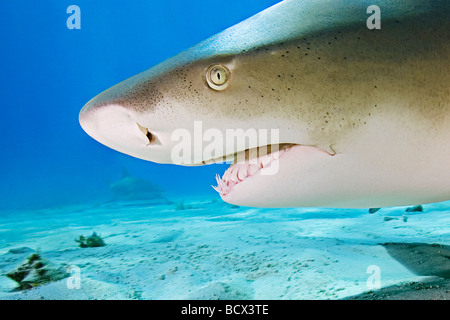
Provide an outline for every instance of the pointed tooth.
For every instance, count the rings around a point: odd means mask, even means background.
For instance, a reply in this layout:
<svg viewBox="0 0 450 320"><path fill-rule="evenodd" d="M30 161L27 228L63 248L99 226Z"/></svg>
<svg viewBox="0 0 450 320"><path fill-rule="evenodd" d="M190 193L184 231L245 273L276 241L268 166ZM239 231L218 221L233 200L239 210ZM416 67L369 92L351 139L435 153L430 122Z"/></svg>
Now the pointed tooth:
<svg viewBox="0 0 450 320"><path fill-rule="evenodd" d="M265 156L261 159L262 167L266 167L272 160L270 156Z"/></svg>
<svg viewBox="0 0 450 320"><path fill-rule="evenodd" d="M247 170L248 166L246 165L244 165L240 167L237 175L237 176L240 181L244 180L247 176Z"/></svg>
<svg viewBox="0 0 450 320"><path fill-rule="evenodd" d="M237 171L238 165L234 164L236 165L233 165L230 169L230 173L228 179L228 181L236 182L237 180Z"/></svg>
<svg viewBox="0 0 450 320"><path fill-rule="evenodd" d="M222 189L226 186L225 182L221 179L219 175L217 175L216 178L218 185L218 187Z"/></svg>

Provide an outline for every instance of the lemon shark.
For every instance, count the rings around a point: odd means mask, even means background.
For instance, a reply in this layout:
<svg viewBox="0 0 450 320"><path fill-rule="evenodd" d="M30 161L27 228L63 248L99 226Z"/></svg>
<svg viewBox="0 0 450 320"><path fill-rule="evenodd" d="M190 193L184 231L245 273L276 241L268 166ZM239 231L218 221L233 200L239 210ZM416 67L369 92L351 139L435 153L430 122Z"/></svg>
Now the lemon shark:
<svg viewBox="0 0 450 320"><path fill-rule="evenodd" d="M195 136L195 124L201 123L203 132L214 128L225 135L227 130L278 130L276 142L262 139L243 147L198 157L186 165L204 165L266 148L266 152L232 163L222 177L218 176L216 189L224 201L237 205L260 207L326 207L361 208L395 206L450 200L450 2L446 0L379 0L375 1L311 0L285 0L163 62L105 91L87 103L80 112L79 119L82 128L92 137L108 147L135 157L159 163L174 163L173 151L181 141L174 139L173 133L181 128ZM378 28L369 28L375 12L367 9L374 4L379 7ZM200 148L207 148L212 138L202 138ZM277 167L270 175L264 170Z"/></svg>

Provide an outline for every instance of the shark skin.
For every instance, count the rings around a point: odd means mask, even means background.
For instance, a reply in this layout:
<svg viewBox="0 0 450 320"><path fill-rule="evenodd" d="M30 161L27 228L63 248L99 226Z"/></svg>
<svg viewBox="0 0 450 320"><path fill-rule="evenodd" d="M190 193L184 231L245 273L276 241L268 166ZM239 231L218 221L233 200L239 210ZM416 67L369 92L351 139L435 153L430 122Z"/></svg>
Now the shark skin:
<svg viewBox="0 0 450 320"><path fill-rule="evenodd" d="M353 1L351 5L342 0L285 0L169 59L105 91L87 103L80 112L79 119L82 128L92 137L108 147L135 157L159 163L174 163L172 151L179 142L173 139L172 133L181 127L193 134L196 122L201 122L203 130L214 129L225 134L228 129L259 130L278 129L279 141L271 146L274 151L256 157L256 166L244 162L232 164L218 181L217 190L224 201L241 206L266 207L316 207L369 208L420 204L450 200L450 18L450 2L445 0L376 1L381 10L381 29L368 30L366 22L370 15L366 12L372 1ZM185 165L204 165L264 147L269 143L259 142L250 146L216 153L214 157L203 157ZM204 150L209 141L197 141ZM278 168L272 175L264 171L271 168Z"/></svg>

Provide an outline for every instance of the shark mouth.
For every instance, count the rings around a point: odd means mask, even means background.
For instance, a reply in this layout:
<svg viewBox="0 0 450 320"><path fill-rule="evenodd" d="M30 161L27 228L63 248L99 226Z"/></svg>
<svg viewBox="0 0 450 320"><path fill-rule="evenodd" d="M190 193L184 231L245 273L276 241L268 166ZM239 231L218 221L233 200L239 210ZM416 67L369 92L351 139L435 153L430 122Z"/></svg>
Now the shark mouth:
<svg viewBox="0 0 450 320"><path fill-rule="evenodd" d="M257 174L264 175L276 174L274 168L278 168L279 160L294 144L281 144L279 145L272 145L250 149L241 152L234 155L234 161L221 177L217 174L216 176L217 186L212 186L222 197L228 195L236 185Z"/></svg>

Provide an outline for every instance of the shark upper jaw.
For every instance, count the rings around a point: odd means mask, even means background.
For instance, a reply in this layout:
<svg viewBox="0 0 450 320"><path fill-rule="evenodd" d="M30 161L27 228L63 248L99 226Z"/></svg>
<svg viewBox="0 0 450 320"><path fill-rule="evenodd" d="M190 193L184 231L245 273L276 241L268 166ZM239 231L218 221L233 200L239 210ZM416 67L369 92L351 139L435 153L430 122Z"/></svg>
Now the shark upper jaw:
<svg viewBox="0 0 450 320"><path fill-rule="evenodd" d="M217 174L216 176L217 186L212 186L220 195L222 197L226 197L233 189L238 184L239 184L255 175L267 175L276 174L280 159L283 155L297 144L281 144L277 145L264 146L265 151L260 152L260 147L246 150L234 155L234 161L221 177Z"/></svg>

